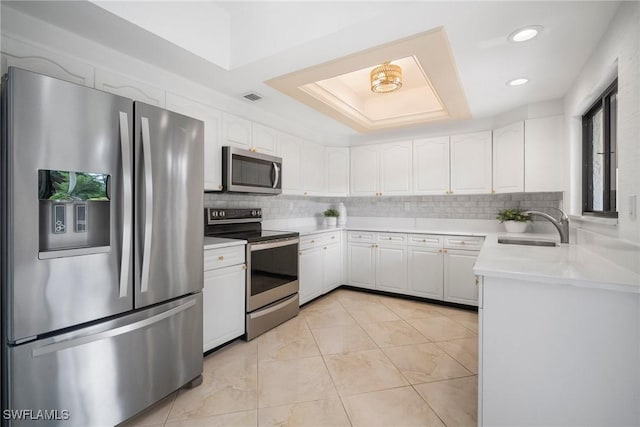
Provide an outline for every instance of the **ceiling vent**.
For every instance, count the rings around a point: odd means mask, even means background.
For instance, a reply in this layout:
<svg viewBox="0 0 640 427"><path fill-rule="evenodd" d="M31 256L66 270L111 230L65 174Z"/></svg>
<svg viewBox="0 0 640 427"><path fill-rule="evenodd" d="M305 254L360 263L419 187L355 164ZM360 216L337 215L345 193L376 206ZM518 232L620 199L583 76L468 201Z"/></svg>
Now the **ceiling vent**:
<svg viewBox="0 0 640 427"><path fill-rule="evenodd" d="M252 102L255 102L260 100L263 98L262 96L252 92L243 95L244 98Z"/></svg>

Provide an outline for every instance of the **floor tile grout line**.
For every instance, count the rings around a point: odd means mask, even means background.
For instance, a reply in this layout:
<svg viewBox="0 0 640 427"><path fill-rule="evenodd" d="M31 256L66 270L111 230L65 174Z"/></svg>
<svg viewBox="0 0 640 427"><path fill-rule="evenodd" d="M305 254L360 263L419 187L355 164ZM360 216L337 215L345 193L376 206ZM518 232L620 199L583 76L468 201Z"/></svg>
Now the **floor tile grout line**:
<svg viewBox="0 0 640 427"><path fill-rule="evenodd" d="M178 396L180 390L177 391L172 394L174 394L169 410L166 415L162 424L164 426L167 424L169 417L170 416ZM204 369L202 375L204 376Z"/></svg>
<svg viewBox="0 0 640 427"><path fill-rule="evenodd" d="M426 399L416 388L414 384L410 384L412 388L425 403L442 423L445 427L448 427L444 420L436 410L429 403Z"/></svg>

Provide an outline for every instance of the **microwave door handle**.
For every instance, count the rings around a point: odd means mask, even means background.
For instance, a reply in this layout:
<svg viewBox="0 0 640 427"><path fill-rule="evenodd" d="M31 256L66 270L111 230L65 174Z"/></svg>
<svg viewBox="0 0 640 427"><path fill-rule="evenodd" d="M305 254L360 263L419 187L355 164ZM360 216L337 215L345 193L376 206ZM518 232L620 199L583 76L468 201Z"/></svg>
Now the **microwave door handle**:
<svg viewBox="0 0 640 427"><path fill-rule="evenodd" d="M122 171L123 185L123 221L122 232L120 274L119 291L119 297L125 297L128 292L128 286L131 256L132 226L132 166L128 116L126 112L119 112L119 119L121 150Z"/></svg>
<svg viewBox="0 0 640 427"><path fill-rule="evenodd" d="M148 117L141 117L142 143L142 147L144 163L145 197L145 204L144 208L145 212L144 237L141 282L141 292L147 292L149 284L150 264L153 225L153 191L152 172L151 149L149 122Z"/></svg>
<svg viewBox="0 0 640 427"><path fill-rule="evenodd" d="M273 167L275 172L275 176L274 183L272 188L277 188L279 182L280 176L280 170L277 164L278 163L272 162Z"/></svg>

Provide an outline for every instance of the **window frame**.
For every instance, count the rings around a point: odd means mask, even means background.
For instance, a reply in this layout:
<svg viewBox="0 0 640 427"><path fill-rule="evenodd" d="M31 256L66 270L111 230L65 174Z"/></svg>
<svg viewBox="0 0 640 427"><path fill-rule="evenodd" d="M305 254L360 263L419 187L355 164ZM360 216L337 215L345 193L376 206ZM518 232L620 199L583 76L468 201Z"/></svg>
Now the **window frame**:
<svg viewBox="0 0 640 427"><path fill-rule="evenodd" d="M615 137L614 146L616 151L611 152L611 138L612 134L611 119L611 97L618 94L618 79L616 78L587 110L582 117L582 149L583 153L582 182L582 215L609 218L618 218L618 213L615 204L615 194L612 195L611 179L612 155L617 155L617 123L615 127ZM601 108L603 115L603 161L604 171L603 194L603 211L593 210L593 193L591 186L593 179L593 170L592 119ZM616 101L616 118L617 116L617 99ZM617 192L617 186L613 191Z"/></svg>

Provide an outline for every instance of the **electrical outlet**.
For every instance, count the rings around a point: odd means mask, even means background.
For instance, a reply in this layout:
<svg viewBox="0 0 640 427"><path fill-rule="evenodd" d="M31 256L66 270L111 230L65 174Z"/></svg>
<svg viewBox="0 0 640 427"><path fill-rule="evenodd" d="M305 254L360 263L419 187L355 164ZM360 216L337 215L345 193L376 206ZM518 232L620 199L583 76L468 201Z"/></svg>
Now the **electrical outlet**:
<svg viewBox="0 0 640 427"><path fill-rule="evenodd" d="M635 220L637 216L637 196L635 195L630 195L628 198L628 214L631 220Z"/></svg>

